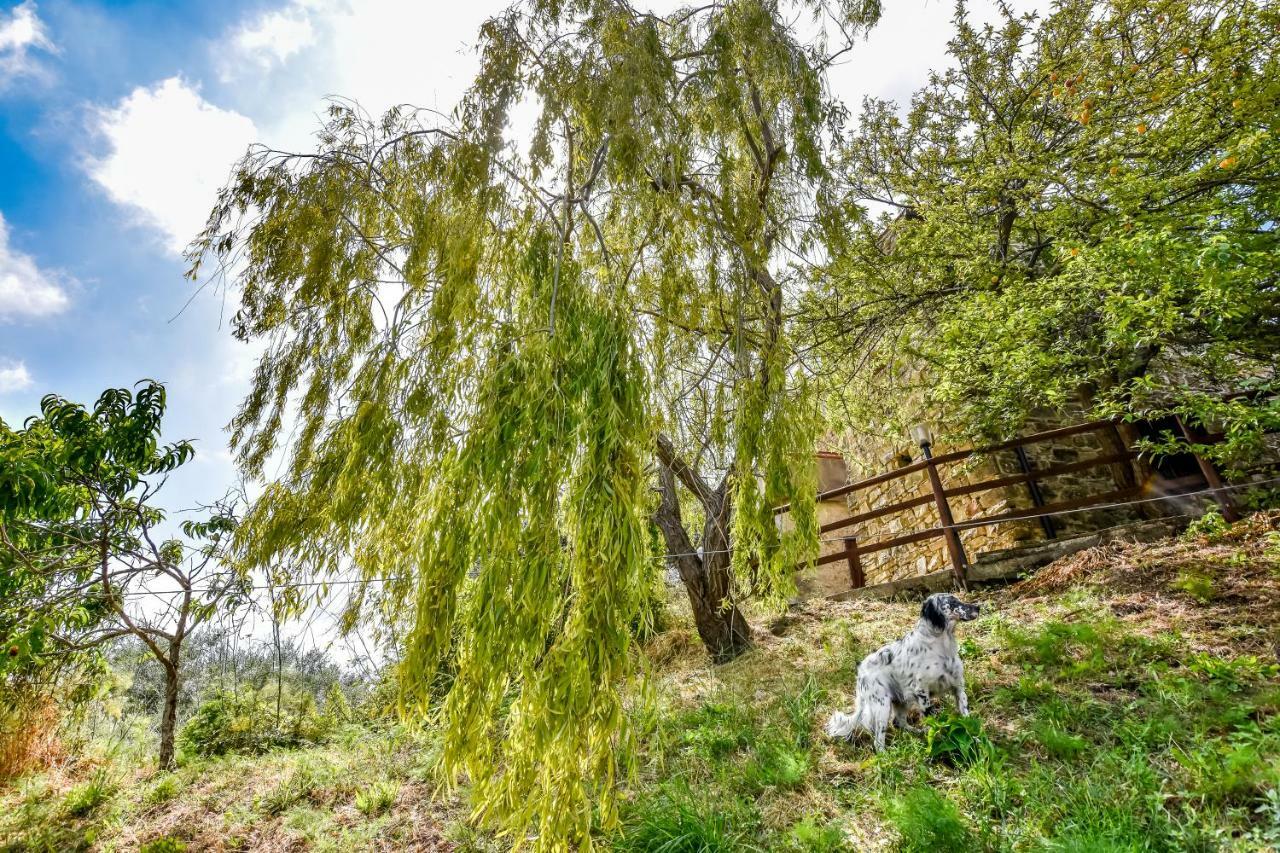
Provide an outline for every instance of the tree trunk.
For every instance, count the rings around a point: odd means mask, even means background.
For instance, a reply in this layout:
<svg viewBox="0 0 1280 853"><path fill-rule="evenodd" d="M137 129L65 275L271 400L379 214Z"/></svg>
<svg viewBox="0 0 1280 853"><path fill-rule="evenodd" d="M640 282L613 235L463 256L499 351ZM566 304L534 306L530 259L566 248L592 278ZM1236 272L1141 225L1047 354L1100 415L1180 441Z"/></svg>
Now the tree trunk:
<svg viewBox="0 0 1280 853"><path fill-rule="evenodd" d="M751 630L749 624L730 596L730 576L728 555L706 555L699 560L701 571L696 579L686 579L682 572L699 636L715 663L726 663L751 648Z"/></svg>
<svg viewBox="0 0 1280 853"><path fill-rule="evenodd" d="M728 528L729 518L726 481L715 491L705 490L707 518L701 555L693 546L683 525L672 468L661 459L658 466L661 500L654 519L662 533L669 553L688 595L699 636L715 664L730 661L751 647L751 628L732 598Z"/></svg>
<svg viewBox="0 0 1280 853"><path fill-rule="evenodd" d="M179 684L179 673L175 654L173 662L166 661L163 665L165 676L165 694L160 729L159 767L164 770L172 769L175 765L175 735L178 706Z"/></svg>

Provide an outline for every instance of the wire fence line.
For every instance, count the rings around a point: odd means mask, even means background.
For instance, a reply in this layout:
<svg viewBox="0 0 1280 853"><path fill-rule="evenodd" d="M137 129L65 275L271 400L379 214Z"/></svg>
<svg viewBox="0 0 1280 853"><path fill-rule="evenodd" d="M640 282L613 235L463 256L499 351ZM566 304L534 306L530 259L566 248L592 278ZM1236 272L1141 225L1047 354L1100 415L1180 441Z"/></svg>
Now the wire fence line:
<svg viewBox="0 0 1280 853"><path fill-rule="evenodd" d="M1056 516L1087 512L1096 512L1164 501L1184 501L1188 499L1280 483L1280 476L1260 481L1209 488L1193 491L1104 504L1099 504L1042 513L1046 516ZM257 591L272 588L311 588L397 582L415 580L414 575L390 575L365 578L342 578L308 581L284 581L273 584L249 585L244 591ZM918 532L943 532L949 530L961 531L991 525L990 521L978 519L924 528ZM720 549L672 553L655 556L654 561L660 562L683 557L731 553L733 549ZM118 594L124 597L166 596L182 594L188 590L179 588L166 590L130 590ZM818 543L843 542L854 537L846 536L819 537ZM218 587L193 588L189 591L193 594L221 591ZM1092 532L1103 532L1128 525L1122 524ZM219 577L233 577L236 573L224 573ZM998 523L1030 520L1019 518ZM1166 518L1185 518L1191 516L1177 515Z"/></svg>

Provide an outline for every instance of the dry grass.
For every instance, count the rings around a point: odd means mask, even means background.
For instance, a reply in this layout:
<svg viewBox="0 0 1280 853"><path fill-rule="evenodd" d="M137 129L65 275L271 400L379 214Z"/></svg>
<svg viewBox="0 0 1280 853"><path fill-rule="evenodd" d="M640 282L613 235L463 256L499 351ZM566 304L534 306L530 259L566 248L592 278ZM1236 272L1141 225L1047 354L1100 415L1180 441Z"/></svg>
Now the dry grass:
<svg viewBox="0 0 1280 853"><path fill-rule="evenodd" d="M1089 589L1106 598L1111 613L1147 632L1175 632L1188 638L1196 650L1226 655L1261 654L1280 658L1280 511L1257 512L1219 534L1145 544L1117 542L1082 551L1055 562L1008 590L1012 601L1021 604L1046 601L1070 589Z"/></svg>
<svg viewBox="0 0 1280 853"><path fill-rule="evenodd" d="M0 711L0 783L34 770L52 766L64 755L58 733L61 715L53 699L47 696L23 692L16 697L10 706Z"/></svg>

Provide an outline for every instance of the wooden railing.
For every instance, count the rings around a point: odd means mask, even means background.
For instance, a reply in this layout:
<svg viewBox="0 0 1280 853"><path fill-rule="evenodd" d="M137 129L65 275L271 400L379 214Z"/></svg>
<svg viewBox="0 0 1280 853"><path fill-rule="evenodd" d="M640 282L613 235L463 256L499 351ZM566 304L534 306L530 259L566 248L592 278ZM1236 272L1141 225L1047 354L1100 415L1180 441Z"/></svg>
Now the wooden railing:
<svg viewBox="0 0 1280 853"><path fill-rule="evenodd" d="M967 581L968 563L958 530L1036 518L1049 519L1054 515L1098 505L1121 503L1137 497L1142 489L1133 478L1135 484L1099 494L1045 504L1038 489L1039 480L1111 465L1129 466L1138 453L1121 439L1115 421L1101 420L1044 431L988 447L955 451L932 457L927 444L922 445L926 458L893 470L818 494L818 501L831 500L924 472L931 493L881 506L823 524L819 530L826 535L893 514L933 504L936 512L937 525L865 543L852 534L842 537L845 549L816 559L814 566L847 561L852 587L858 588L866 585L862 556L943 536L955 581L964 588ZM944 488L938 468L980 455L1016 449L1090 432L1108 433L1101 446L1113 445L1117 450L1082 460L1032 470L1025 453L1017 453L1022 472ZM1036 506L967 519L957 526L952 515L949 499L1026 483ZM1221 488L1221 482L1210 463L1197 457L1210 488ZM1234 512L1225 492L1214 492L1229 518ZM789 512L789 504L775 508L777 514ZM1052 526L1046 526L1046 532L1052 535Z"/></svg>

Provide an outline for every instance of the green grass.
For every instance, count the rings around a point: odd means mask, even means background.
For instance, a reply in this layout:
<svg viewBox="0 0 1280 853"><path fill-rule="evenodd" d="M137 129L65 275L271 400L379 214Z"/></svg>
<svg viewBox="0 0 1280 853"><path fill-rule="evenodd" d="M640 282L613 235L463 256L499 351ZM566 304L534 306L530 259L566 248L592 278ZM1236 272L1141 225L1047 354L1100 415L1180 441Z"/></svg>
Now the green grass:
<svg viewBox="0 0 1280 853"><path fill-rule="evenodd" d="M391 780L382 780L355 794L354 803L357 810L368 817L374 817L388 811L394 803L399 793L400 787L399 783Z"/></svg>
<svg viewBox="0 0 1280 853"><path fill-rule="evenodd" d="M601 849L662 853L900 851L1264 851L1280 846L1280 670L1269 647L1279 636L1225 593L1203 607L1219 608L1208 624L1170 621L1160 596L1186 606L1195 593L1171 570L1163 587L1134 596L1084 588L1024 601L998 592L984 600L984 617L960 628L973 716L961 719L948 710L924 721L922 733L892 732L885 753L876 754L867 742L831 743L820 732L828 713L848 706L860 656L911 625L917 604L834 605L727 666L659 670L643 700L632 703L636 744L625 753L633 763L620 788L619 827L599 833ZM510 842L470 822L465 786L455 798L430 804L440 744L394 727L371 730L352 725L325 747L194 761L175 772L147 779L109 767L29 779L0 796L0 850L129 849L129 843L174 843L201 850L217 840L229 849L288 848L347 851L411 847L429 818L460 851L508 850ZM1232 588L1231 569L1214 570L1215 592ZM180 809L185 817L176 826L165 817Z"/></svg>

